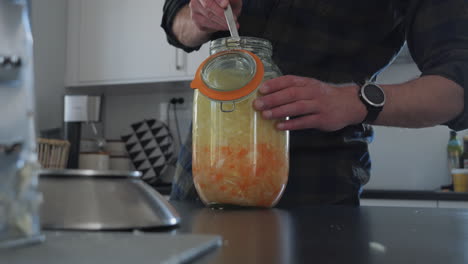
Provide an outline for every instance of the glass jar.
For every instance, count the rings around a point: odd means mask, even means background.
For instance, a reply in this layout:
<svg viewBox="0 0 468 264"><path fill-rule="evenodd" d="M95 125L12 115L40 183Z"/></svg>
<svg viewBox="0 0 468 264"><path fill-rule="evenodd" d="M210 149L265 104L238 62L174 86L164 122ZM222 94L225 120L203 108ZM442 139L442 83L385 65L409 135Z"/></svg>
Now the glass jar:
<svg viewBox="0 0 468 264"><path fill-rule="evenodd" d="M38 177L39 165L37 164L36 131L34 119L33 46L27 1L8 1L0 0L0 34L2 38L0 46L1 53L8 58L0 67L0 111L1 115L0 130L0 252L5 248L9 248L31 243L43 241L44 237L41 233L39 218L39 207L41 200L41 195L38 190ZM12 63L14 57L17 63Z"/></svg>
<svg viewBox="0 0 468 264"><path fill-rule="evenodd" d="M260 113L253 108L253 101L259 96L258 89L263 82L281 75L280 71L271 58L273 46L267 41L259 38L243 37L239 40L223 38L211 42L211 56L201 64L192 83L194 90L193 139L193 152L192 169L195 186L203 202L209 206L223 206L228 205L266 207L272 207L278 202L285 188L288 179L289 161L288 145L289 135L287 131L278 131L275 126L278 120L264 120Z"/></svg>

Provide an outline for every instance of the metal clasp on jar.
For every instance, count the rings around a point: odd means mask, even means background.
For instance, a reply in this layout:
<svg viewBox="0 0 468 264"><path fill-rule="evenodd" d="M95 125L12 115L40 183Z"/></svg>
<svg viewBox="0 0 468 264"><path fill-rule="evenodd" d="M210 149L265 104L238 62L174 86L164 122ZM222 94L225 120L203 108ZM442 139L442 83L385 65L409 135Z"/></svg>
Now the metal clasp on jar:
<svg viewBox="0 0 468 264"><path fill-rule="evenodd" d="M236 105L235 107L235 102L230 102L231 106L232 104L232 109L227 110L223 108L223 104L227 104L226 103L220 102L220 110L223 112L231 112L235 111Z"/></svg>

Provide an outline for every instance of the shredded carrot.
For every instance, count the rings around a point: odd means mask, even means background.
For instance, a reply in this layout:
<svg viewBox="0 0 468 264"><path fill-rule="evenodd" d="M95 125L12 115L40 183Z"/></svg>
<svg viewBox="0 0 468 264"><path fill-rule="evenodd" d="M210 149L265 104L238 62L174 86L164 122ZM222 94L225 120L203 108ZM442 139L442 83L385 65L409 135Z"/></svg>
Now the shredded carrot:
<svg viewBox="0 0 468 264"><path fill-rule="evenodd" d="M248 150L244 148L240 148L242 149L238 152L238 158L241 158L248 154Z"/></svg>
<svg viewBox="0 0 468 264"><path fill-rule="evenodd" d="M215 181L219 182L220 181L222 180L223 176L221 173L217 173L215 176Z"/></svg>
<svg viewBox="0 0 468 264"><path fill-rule="evenodd" d="M215 166L206 158L197 158L197 154L201 157L209 157L210 153L203 153L206 149L202 147L202 152L194 151L193 166L194 181L198 182L199 190L206 199L220 203L269 207L276 201L284 188L287 180L288 169L287 155L267 143L261 143L256 146L256 155L248 156L249 151L245 147L221 146L217 148L210 148L211 153L216 153L216 159L224 161L219 165Z"/></svg>

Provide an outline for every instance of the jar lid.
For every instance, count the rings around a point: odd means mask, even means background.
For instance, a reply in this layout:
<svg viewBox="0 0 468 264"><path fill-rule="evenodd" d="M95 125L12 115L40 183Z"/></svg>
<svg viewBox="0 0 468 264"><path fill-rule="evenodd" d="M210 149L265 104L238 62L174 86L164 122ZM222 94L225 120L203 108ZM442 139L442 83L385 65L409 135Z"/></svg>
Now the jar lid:
<svg viewBox="0 0 468 264"><path fill-rule="evenodd" d="M256 89L262 82L264 74L264 67L260 58L251 52L246 50L230 50L215 54L207 58L199 67L191 84L191 89L198 89L203 94L213 100L220 101L234 101L242 98L248 95Z"/></svg>

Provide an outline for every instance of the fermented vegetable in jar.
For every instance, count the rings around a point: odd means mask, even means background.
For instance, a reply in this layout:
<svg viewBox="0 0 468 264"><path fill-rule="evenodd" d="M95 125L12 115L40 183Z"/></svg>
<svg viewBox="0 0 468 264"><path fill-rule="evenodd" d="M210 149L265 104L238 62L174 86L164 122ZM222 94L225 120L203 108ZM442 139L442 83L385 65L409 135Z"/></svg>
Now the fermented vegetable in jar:
<svg viewBox="0 0 468 264"><path fill-rule="evenodd" d="M258 96L258 89L264 81L282 75L271 59L272 51L271 44L266 40L242 37L239 42L229 38L218 39L211 43L211 55L199 68L191 87L195 89L194 100L193 133L193 154L192 169L195 186L202 200L206 205L213 206L235 205L242 206L273 207L279 200L287 183L289 166L288 154L288 132L276 130L275 125L279 120L264 120L260 113L253 108L253 102Z"/></svg>

